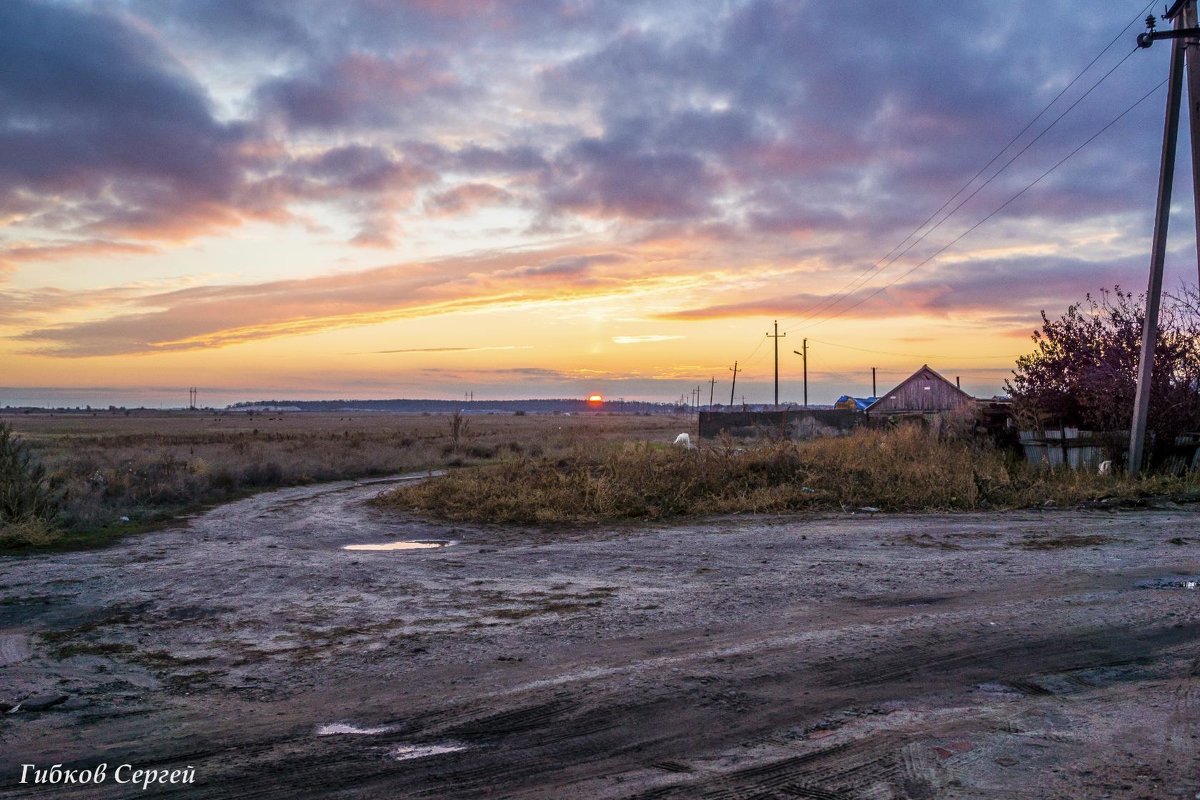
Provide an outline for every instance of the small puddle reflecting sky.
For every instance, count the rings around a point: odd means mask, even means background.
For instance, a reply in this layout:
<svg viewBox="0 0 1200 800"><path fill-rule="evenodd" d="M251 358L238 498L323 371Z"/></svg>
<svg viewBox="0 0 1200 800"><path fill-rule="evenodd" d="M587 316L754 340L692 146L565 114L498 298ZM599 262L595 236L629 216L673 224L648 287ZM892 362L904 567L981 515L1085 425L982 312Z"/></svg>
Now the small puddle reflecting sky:
<svg viewBox="0 0 1200 800"><path fill-rule="evenodd" d="M409 540L388 543L370 544L357 544L345 545L341 549L353 551L384 551L407 550L435 549L448 546L450 542L446 541L424 540Z"/></svg>
<svg viewBox="0 0 1200 800"><path fill-rule="evenodd" d="M316 731L316 735L320 736L341 735L376 735L388 732L392 729L388 727L379 727L365 728L343 723L334 723L319 726Z"/></svg>
<svg viewBox="0 0 1200 800"><path fill-rule="evenodd" d="M395 747L391 750L392 757L397 760L407 760L457 752L465 750L467 746L457 743L447 743L443 744L417 745L402 745Z"/></svg>

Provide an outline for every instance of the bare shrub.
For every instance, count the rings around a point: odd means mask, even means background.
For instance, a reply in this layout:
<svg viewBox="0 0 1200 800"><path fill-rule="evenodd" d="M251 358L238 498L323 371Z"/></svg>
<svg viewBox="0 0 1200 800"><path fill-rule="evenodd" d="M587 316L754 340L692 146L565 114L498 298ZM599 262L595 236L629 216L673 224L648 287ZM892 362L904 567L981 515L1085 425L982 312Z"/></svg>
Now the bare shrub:
<svg viewBox="0 0 1200 800"><path fill-rule="evenodd" d="M41 520L48 523L57 517L60 505L60 497L47 476L44 466L36 459L27 443L14 436L11 427L5 423L0 423L0 524L8 524L30 520Z"/></svg>
<svg viewBox="0 0 1200 800"><path fill-rule="evenodd" d="M459 411L455 411L449 418L449 430L454 450L458 450L462 444L462 440L468 436L470 428L470 421Z"/></svg>

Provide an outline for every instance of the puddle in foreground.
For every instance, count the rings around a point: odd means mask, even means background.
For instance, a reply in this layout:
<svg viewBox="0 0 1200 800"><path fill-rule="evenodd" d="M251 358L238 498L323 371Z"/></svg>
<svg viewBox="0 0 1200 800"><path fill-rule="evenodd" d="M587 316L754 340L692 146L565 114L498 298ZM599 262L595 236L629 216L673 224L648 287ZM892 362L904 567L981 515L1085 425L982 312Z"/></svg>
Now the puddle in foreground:
<svg viewBox="0 0 1200 800"><path fill-rule="evenodd" d="M388 732L391 728L385 727L361 728L343 723L333 723L319 726L316 731L316 735L320 736L335 735L376 735Z"/></svg>
<svg viewBox="0 0 1200 800"><path fill-rule="evenodd" d="M400 745L392 749L389 753L397 760L407 760L461 751L466 749L466 745L454 743L446 743L444 744L416 745Z"/></svg>
<svg viewBox="0 0 1200 800"><path fill-rule="evenodd" d="M383 551L406 550L435 549L449 546L451 542L444 540L408 540L388 543L374 544L359 544L345 545L341 549L355 551Z"/></svg>

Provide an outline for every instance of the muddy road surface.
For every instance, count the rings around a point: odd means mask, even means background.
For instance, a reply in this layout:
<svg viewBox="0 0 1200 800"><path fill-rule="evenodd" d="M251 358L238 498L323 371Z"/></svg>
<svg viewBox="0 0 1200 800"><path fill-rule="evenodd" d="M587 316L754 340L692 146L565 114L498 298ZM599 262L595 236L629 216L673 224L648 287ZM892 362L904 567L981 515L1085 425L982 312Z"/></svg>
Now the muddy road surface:
<svg viewBox="0 0 1200 800"><path fill-rule="evenodd" d="M364 504L382 485L343 483L267 493L207 512L180 528L128 539L105 550L0 560L0 701L17 708L0 716L0 797L583 798L1196 798L1200 794L1200 519L1196 510L1048 511L940 516L854 514L799 518L719 518L678 525L625 526L554 532L440 525L382 516ZM35 784L24 764L77 770L109 765L104 784ZM114 782L115 769L194 770L192 783L141 788ZM451 544L412 550L345 550L345 546L404 540Z"/></svg>

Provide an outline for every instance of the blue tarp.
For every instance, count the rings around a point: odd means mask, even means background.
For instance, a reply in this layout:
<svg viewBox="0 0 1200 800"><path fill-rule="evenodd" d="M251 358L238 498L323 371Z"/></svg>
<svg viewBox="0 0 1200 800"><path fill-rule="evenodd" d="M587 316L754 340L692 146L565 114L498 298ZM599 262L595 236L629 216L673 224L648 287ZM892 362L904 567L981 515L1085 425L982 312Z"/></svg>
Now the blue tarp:
<svg viewBox="0 0 1200 800"><path fill-rule="evenodd" d="M876 397L860 398L852 398L847 395L842 395L836 402L835 406L842 406L846 401L853 400L857 410L864 411L878 399Z"/></svg>

